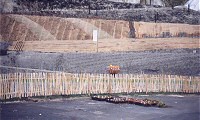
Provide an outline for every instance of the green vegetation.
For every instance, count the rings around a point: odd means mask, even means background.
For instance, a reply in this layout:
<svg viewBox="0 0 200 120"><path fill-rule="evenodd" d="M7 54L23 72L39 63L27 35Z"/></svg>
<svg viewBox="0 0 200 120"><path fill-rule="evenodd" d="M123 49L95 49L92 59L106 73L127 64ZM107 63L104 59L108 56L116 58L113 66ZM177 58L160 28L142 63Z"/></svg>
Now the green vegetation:
<svg viewBox="0 0 200 120"><path fill-rule="evenodd" d="M167 7L172 7L180 5L184 5L188 0L162 0L165 4Z"/></svg>

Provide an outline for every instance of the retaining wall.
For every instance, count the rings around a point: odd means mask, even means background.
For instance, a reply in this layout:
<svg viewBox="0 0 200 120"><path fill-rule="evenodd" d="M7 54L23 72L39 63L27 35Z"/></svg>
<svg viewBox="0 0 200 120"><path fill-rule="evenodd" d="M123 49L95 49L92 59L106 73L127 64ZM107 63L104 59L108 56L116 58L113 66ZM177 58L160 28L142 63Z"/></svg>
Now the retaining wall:
<svg viewBox="0 0 200 120"><path fill-rule="evenodd" d="M1 24L0 28L1 32L1 40L18 41L23 41L58 40L92 40L92 30L97 29L99 32L99 39L106 39L110 38L119 39L129 38L132 30L131 25L132 23L135 29L136 38L159 37L200 37L200 25L179 24L169 23L157 23L135 22L131 22L119 20L110 20L96 19L68 18L64 18L49 16L42 16L20 15L4 14L0 16L0 20Z"/></svg>

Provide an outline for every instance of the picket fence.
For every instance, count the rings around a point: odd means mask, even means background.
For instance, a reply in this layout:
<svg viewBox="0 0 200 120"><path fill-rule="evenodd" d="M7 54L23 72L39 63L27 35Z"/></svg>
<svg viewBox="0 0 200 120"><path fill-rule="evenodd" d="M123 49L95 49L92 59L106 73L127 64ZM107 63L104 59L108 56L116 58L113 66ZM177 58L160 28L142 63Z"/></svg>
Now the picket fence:
<svg viewBox="0 0 200 120"><path fill-rule="evenodd" d="M125 93L144 92L148 93L149 92L172 92L195 93L200 93L200 80L198 76L194 77L188 76L166 75L157 75L139 74L135 75L131 74L119 74L114 77L114 76L107 74L74 74L59 72L51 73L43 72L38 73L18 73L0 74L0 99L9 99L18 97L20 98L25 97L40 96L63 95L89 94L113 93Z"/></svg>

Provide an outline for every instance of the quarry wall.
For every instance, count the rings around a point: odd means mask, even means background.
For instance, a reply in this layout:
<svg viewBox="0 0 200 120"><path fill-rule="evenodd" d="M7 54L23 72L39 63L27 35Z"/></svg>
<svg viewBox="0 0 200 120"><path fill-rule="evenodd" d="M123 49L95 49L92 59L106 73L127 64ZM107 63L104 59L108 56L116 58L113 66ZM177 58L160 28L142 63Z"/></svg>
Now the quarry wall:
<svg viewBox="0 0 200 120"><path fill-rule="evenodd" d="M134 29L136 38L140 38L169 37L200 37L200 25L179 24L169 23L158 23L136 22L132 22L120 20L112 20L94 19L72 18L65 18L49 16L42 16L20 15L4 14L0 16L0 39L4 41L23 41L58 40L92 40L92 30L98 30L99 34L99 39L108 39L110 38L115 39L119 39L130 38L132 29ZM132 23L133 28L130 27Z"/></svg>

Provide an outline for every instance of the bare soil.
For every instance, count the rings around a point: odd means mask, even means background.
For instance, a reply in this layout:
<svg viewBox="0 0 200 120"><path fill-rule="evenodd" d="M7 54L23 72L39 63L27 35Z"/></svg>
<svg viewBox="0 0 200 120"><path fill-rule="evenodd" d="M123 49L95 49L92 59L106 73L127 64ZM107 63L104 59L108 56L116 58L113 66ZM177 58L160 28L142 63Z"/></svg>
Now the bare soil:
<svg viewBox="0 0 200 120"><path fill-rule="evenodd" d="M172 49L179 49L184 48L193 49L200 48L199 38L190 38L184 37L186 38L156 38L136 39L102 39L98 40L98 52L112 52L133 51L149 51L153 50ZM91 53L97 52L97 47L96 43L91 40L49 40L45 41L26 41L24 44L23 50L26 51L50 52L60 52L64 53L69 52L78 52L82 53L83 52L87 52ZM11 50L15 50L15 45L16 47L17 42L13 42L11 46L7 49Z"/></svg>

